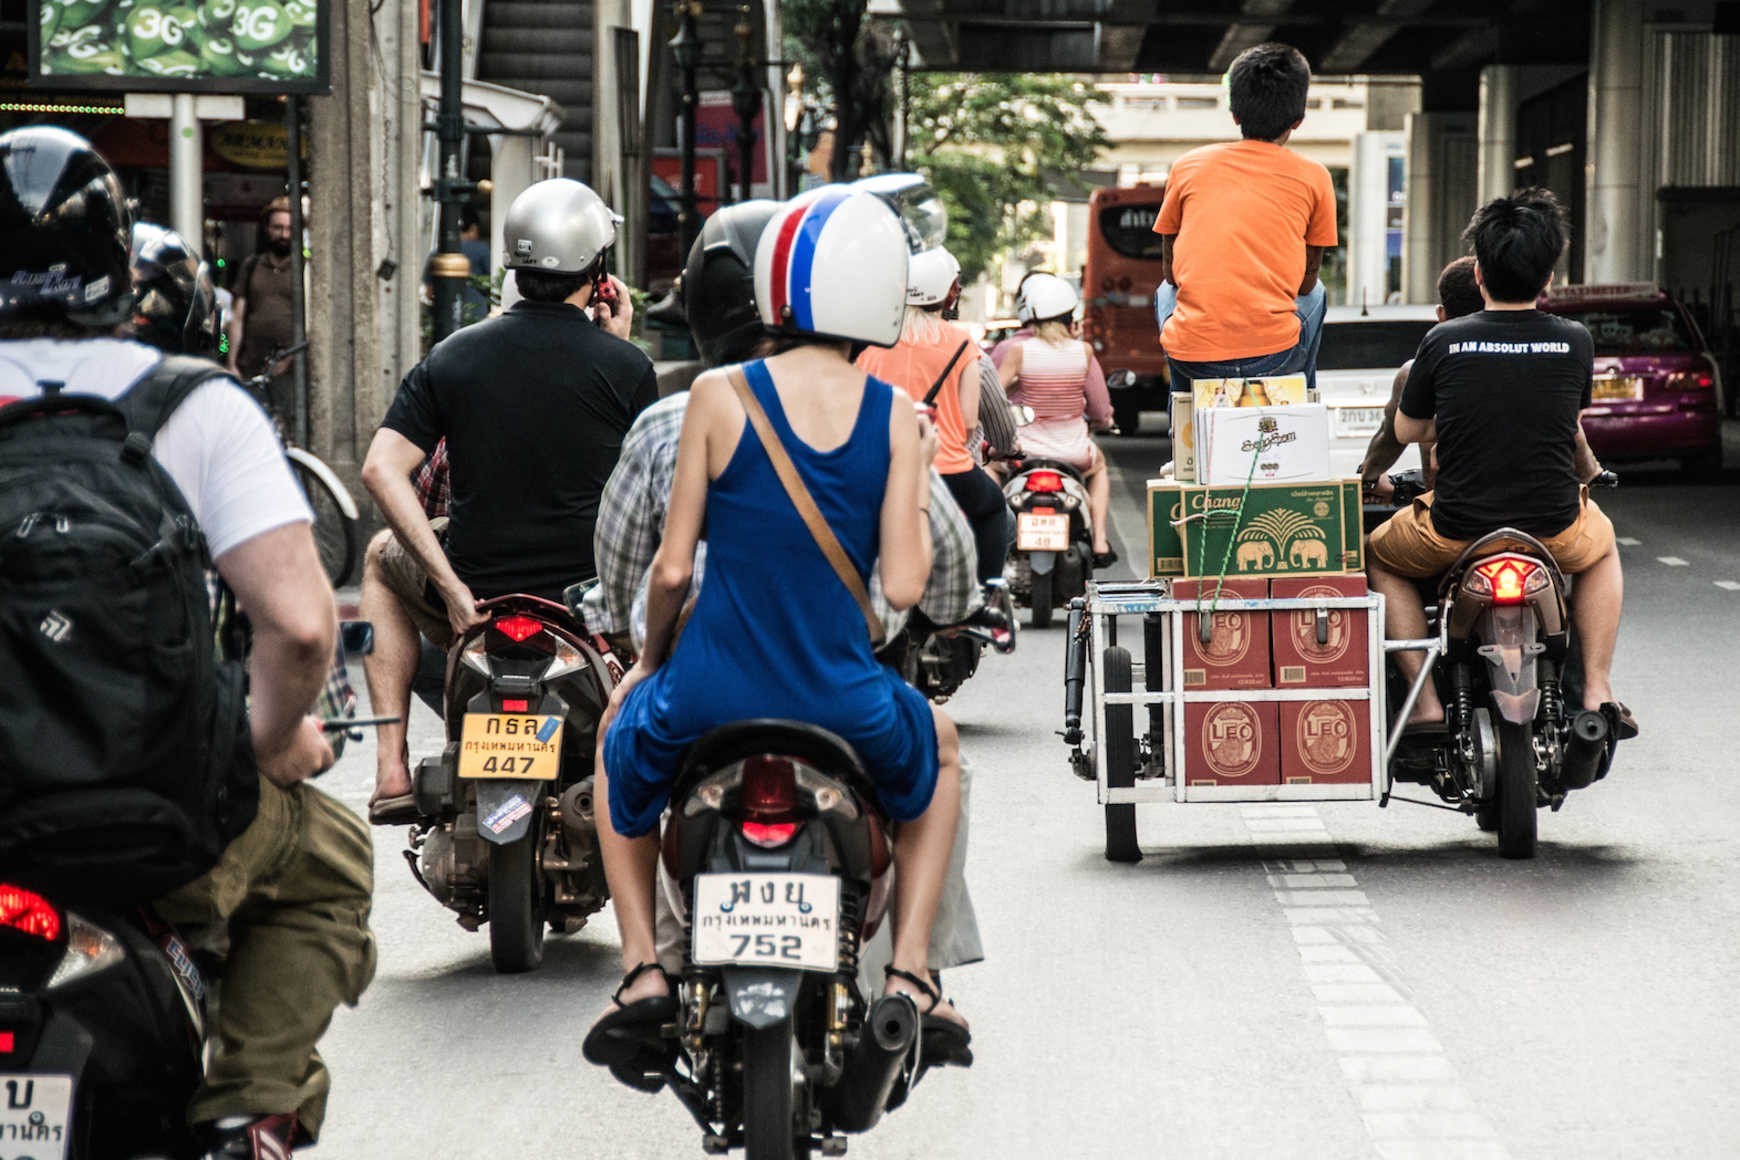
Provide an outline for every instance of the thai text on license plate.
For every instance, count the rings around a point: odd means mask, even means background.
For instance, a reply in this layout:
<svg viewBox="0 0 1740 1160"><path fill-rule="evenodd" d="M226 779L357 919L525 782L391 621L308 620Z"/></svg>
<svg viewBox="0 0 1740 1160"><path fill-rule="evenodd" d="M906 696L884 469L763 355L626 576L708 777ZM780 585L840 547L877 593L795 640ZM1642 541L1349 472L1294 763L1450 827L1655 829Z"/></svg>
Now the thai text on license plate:
<svg viewBox="0 0 1740 1160"><path fill-rule="evenodd" d="M1051 515L1022 513L1018 516L1017 539L1017 549L1023 551L1066 551L1069 546L1069 519L1067 515Z"/></svg>
<svg viewBox="0 0 1740 1160"><path fill-rule="evenodd" d="M463 720L458 776L462 778L488 778L550 780L559 775L563 720L557 715L467 713Z"/></svg>
<svg viewBox="0 0 1740 1160"><path fill-rule="evenodd" d="M694 879L694 905L691 916L694 962L698 965L757 966L827 972L838 969L840 879L827 875L772 873L768 874L702 874Z"/></svg>
<svg viewBox="0 0 1740 1160"><path fill-rule="evenodd" d="M1383 408L1351 407L1339 407L1333 410L1335 426L1335 434L1339 436L1363 436L1375 433L1383 422Z"/></svg>
<svg viewBox="0 0 1740 1160"><path fill-rule="evenodd" d="M69 1076L24 1075L0 1074L0 1160L64 1160L68 1153L71 1131L70 1118L74 1083Z"/></svg>
<svg viewBox="0 0 1740 1160"><path fill-rule="evenodd" d="M1643 398L1643 379L1636 376L1598 376L1593 379L1591 397L1593 401L1634 401Z"/></svg>

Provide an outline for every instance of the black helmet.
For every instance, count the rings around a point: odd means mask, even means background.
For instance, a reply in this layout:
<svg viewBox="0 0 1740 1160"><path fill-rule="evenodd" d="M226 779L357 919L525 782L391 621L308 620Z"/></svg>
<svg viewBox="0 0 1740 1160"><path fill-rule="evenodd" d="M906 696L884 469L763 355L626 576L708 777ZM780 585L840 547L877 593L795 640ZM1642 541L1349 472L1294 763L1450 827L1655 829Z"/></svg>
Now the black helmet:
<svg viewBox="0 0 1740 1160"><path fill-rule="evenodd" d="M781 207L781 203L758 198L719 209L706 221L690 252L679 284L682 307L702 360L711 367L744 361L766 332L760 320L754 290L754 263L757 244L764 229Z"/></svg>
<svg viewBox="0 0 1740 1160"><path fill-rule="evenodd" d="M63 129L33 125L0 134L0 318L64 319L93 327L116 326L128 318L133 294L129 272L130 215L121 186L112 169L84 138Z"/></svg>
<svg viewBox="0 0 1740 1160"><path fill-rule="evenodd" d="M180 234L150 222L135 223L132 233L131 279L134 291L133 330L137 339L170 353L213 354L218 348L216 297L208 266Z"/></svg>

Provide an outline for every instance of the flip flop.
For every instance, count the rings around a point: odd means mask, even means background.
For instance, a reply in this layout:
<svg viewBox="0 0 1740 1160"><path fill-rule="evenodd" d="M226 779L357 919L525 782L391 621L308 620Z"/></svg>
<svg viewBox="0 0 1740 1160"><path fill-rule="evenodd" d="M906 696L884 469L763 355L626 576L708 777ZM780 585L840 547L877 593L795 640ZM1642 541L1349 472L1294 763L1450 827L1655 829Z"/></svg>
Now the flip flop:
<svg viewBox="0 0 1740 1160"><path fill-rule="evenodd" d="M583 1043L583 1056L588 1062L609 1068L623 1082L640 1090L651 1090L630 1079L629 1075L648 1070L659 1070L664 1057L674 1047L662 1039L662 1028L676 1019L678 1007L674 993L623 1003L621 993L648 970L658 971L670 982L670 975L657 963L643 962L626 974L611 998L617 1009L605 1013L589 1030Z"/></svg>
<svg viewBox="0 0 1740 1160"><path fill-rule="evenodd" d="M938 988L922 977L891 966L885 967L885 977L899 978L914 985L929 1002L921 1013L921 1060L923 1066L952 1066L970 1067L974 1060L971 1048L971 1030L956 1021L934 1014L939 1004L946 1002Z"/></svg>
<svg viewBox="0 0 1740 1160"><path fill-rule="evenodd" d="M1108 568L1117 563L1120 557L1114 548L1102 553L1094 553L1092 557L1092 567L1096 570Z"/></svg>
<svg viewBox="0 0 1740 1160"><path fill-rule="evenodd" d="M1613 737L1617 742L1634 738L1639 735L1639 726L1629 710L1622 702L1606 702L1601 705L1599 711L1607 718Z"/></svg>
<svg viewBox="0 0 1740 1160"><path fill-rule="evenodd" d="M368 807L368 819L371 825L382 826L409 825L417 821L419 815L412 792L370 800Z"/></svg>

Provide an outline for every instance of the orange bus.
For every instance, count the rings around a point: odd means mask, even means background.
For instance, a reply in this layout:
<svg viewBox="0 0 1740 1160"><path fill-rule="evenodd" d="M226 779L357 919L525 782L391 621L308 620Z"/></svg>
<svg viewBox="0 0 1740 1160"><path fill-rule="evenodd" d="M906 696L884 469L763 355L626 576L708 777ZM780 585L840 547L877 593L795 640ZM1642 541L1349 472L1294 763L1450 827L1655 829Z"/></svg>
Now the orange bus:
<svg viewBox="0 0 1740 1160"><path fill-rule="evenodd" d="M1141 183L1133 186L1095 189L1090 198L1086 260L1082 279L1084 336L1091 345L1107 377L1116 422L1125 435L1136 433L1142 410L1164 410L1168 402L1168 382L1165 356L1160 345L1154 309L1154 292L1160 280L1160 238L1151 231L1164 197L1164 184Z"/></svg>

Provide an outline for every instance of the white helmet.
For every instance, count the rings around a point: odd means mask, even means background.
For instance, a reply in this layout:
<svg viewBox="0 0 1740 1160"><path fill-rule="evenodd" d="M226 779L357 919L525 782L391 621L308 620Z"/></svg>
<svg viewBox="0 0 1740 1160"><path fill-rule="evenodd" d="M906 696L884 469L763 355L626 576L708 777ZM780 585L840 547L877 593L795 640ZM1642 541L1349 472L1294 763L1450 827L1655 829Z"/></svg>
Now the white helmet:
<svg viewBox="0 0 1740 1160"><path fill-rule="evenodd" d="M1017 303L1018 314L1022 321L1034 323L1066 318L1073 315L1079 303L1079 296L1071 285L1056 275L1038 274L1028 279L1022 288Z"/></svg>
<svg viewBox="0 0 1740 1160"><path fill-rule="evenodd" d="M908 270L908 248L900 217L880 197L842 185L828 185L794 198L770 221L760 237L755 256L755 293L763 323L774 331L890 347L898 342L903 326Z"/></svg>
<svg viewBox="0 0 1740 1160"><path fill-rule="evenodd" d="M581 182L566 178L551 178L526 187L510 204L504 222L505 265L511 270L520 268L566 274L583 274L616 239L616 227L624 220L612 211L594 191Z"/></svg>
<svg viewBox="0 0 1740 1160"><path fill-rule="evenodd" d="M908 306L929 306L943 303L948 299L958 280L960 272L959 262L949 251L939 246L910 257L906 299Z"/></svg>

